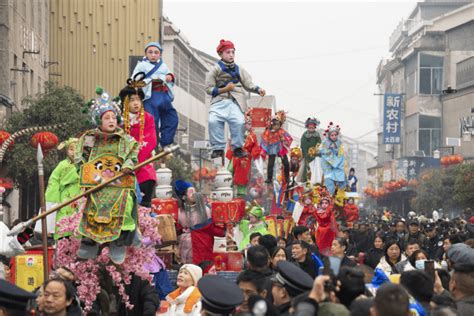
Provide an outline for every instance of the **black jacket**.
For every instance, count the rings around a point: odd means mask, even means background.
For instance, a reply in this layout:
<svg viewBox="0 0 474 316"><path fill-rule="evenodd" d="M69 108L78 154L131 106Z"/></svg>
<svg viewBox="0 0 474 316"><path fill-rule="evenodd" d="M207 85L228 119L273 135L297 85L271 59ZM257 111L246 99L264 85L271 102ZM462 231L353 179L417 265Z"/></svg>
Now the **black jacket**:
<svg viewBox="0 0 474 316"><path fill-rule="evenodd" d="M125 289L130 298L130 303L135 306L132 310L128 310L123 303L119 306L119 316L155 316L156 312L160 305L160 301L156 290L148 281L144 280L134 274L131 281L130 285L126 285Z"/></svg>
<svg viewBox="0 0 474 316"><path fill-rule="evenodd" d="M314 262L310 256L308 255L305 260L304 262L296 262L302 270L308 273L313 279L317 277L318 271L316 271L316 267Z"/></svg>
<svg viewBox="0 0 474 316"><path fill-rule="evenodd" d="M384 255L384 250L382 249L375 248L371 248L366 254L365 260L365 264L369 266L374 269L375 269L378 264L380 261L380 260Z"/></svg>

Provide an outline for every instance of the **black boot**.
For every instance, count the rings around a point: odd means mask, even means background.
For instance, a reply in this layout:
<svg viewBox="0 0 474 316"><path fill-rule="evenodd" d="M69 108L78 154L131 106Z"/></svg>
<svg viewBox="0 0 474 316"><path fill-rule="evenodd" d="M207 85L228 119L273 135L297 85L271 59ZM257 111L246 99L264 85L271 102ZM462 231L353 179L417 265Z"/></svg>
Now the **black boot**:
<svg viewBox="0 0 474 316"><path fill-rule="evenodd" d="M233 151L233 155L238 158L248 157L247 156L247 152L245 151L241 148L235 148Z"/></svg>
<svg viewBox="0 0 474 316"><path fill-rule="evenodd" d="M219 158L224 156L224 151L222 150L214 150L211 155L211 159Z"/></svg>

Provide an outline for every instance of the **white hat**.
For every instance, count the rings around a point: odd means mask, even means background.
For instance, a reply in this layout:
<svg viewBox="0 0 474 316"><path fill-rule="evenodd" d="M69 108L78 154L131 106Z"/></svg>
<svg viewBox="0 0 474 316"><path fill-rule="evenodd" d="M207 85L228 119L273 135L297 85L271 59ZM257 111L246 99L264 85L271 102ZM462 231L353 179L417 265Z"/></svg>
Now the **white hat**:
<svg viewBox="0 0 474 316"><path fill-rule="evenodd" d="M197 286L197 283L202 276L202 270L199 266L192 264L185 264L180 268L180 272L183 269L185 269L191 276L193 280L194 286Z"/></svg>

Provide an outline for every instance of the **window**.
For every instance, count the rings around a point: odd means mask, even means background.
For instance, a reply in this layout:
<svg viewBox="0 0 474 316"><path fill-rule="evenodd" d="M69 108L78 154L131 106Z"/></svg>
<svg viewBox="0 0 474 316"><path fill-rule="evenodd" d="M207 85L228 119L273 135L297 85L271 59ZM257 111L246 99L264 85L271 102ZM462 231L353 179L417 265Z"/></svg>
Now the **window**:
<svg viewBox="0 0 474 316"><path fill-rule="evenodd" d="M441 143L441 117L436 117L424 115L419 115L419 150L423 150L427 156L431 156L434 150L438 149Z"/></svg>
<svg viewBox="0 0 474 316"><path fill-rule="evenodd" d="M419 82L419 94L426 94L430 95L435 94L440 94L442 89L443 73L443 57L430 55L426 54L420 53L420 67L419 71L420 75Z"/></svg>

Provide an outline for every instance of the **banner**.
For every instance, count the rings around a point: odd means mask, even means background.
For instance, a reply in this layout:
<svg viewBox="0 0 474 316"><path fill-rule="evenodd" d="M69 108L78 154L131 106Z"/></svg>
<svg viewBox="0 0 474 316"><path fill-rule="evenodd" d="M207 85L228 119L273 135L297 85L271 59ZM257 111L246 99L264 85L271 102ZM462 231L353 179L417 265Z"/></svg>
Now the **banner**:
<svg viewBox="0 0 474 316"><path fill-rule="evenodd" d="M384 94L384 107L383 116L384 114L383 123L383 144L400 144L401 126L401 116L402 96L399 94L390 94L386 93L388 94Z"/></svg>

